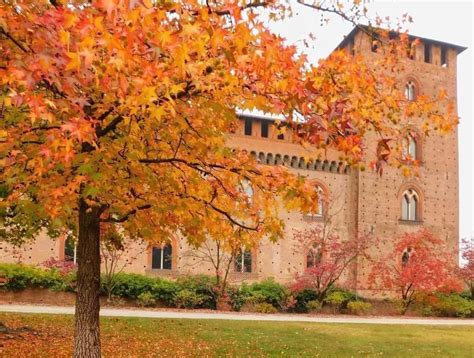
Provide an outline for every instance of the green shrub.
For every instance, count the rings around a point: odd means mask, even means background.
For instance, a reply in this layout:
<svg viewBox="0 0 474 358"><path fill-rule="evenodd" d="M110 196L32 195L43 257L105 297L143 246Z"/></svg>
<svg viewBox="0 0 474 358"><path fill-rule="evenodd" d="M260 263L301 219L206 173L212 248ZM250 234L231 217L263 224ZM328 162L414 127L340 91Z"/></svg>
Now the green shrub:
<svg viewBox="0 0 474 358"><path fill-rule="evenodd" d="M215 291L216 287L216 281L214 277L202 275L198 275L194 276L185 276L178 278L177 283L180 292L183 290L193 292L195 296L200 297L200 302L196 306L196 308L202 308L215 309L217 304L216 300L217 296Z"/></svg>
<svg viewBox="0 0 474 358"><path fill-rule="evenodd" d="M372 308L372 306L370 303L361 301L351 301L347 303L347 308L350 313L357 315L361 315L369 313Z"/></svg>
<svg viewBox="0 0 474 358"><path fill-rule="evenodd" d="M139 295L137 299L137 304L142 307L148 307L155 306L156 304L156 300L154 296L151 292L144 292Z"/></svg>
<svg viewBox="0 0 474 358"><path fill-rule="evenodd" d="M153 292L153 287L160 279L153 278L138 274L118 273L115 278L116 284L112 291L112 294L118 296L125 298L133 299L137 299L140 294L147 292ZM105 292L105 288L102 282L102 292Z"/></svg>
<svg viewBox="0 0 474 358"><path fill-rule="evenodd" d="M355 301L357 297L355 294L349 291L341 289L336 289L329 293L323 301L332 306L335 312L340 312L346 309L349 302L351 301Z"/></svg>
<svg viewBox="0 0 474 358"><path fill-rule="evenodd" d="M286 288L282 285L276 282L272 279L268 279L258 283L254 283L248 286L243 286L243 290L246 291L244 295L248 297L247 301L255 304L262 303L267 303L272 305L276 308L281 308L288 294Z"/></svg>
<svg viewBox="0 0 474 358"><path fill-rule="evenodd" d="M255 312L262 313L269 313L274 314L272 313L277 313L278 311L272 304L268 303L259 303L254 306L254 308Z"/></svg>
<svg viewBox="0 0 474 358"><path fill-rule="evenodd" d="M474 316L474 301L464 298L458 294L451 294L447 295L443 294L438 294L435 301L432 305L431 309L436 315L448 317L467 317Z"/></svg>
<svg viewBox="0 0 474 358"><path fill-rule="evenodd" d="M67 275L62 275L58 269L49 269L47 270L29 265L15 264L0 264L0 269L8 280L5 286L7 290L19 291L28 288L43 288L58 291L66 291L72 289L74 275L71 274Z"/></svg>
<svg viewBox="0 0 474 358"><path fill-rule="evenodd" d="M240 310L245 303L247 298L245 289L241 289L244 284L242 286L238 287L233 286L229 286L227 289L227 294L229 298L232 309L232 310L236 311L240 311Z"/></svg>
<svg viewBox="0 0 474 358"><path fill-rule="evenodd" d="M150 292L154 295L155 299L160 302L167 306L174 306L174 298L176 294L180 289L180 286L174 281L162 279L157 279L153 285Z"/></svg>
<svg viewBox="0 0 474 358"><path fill-rule="evenodd" d="M193 308L197 308L205 301L206 297L197 293L194 291L188 289L184 289L179 291L175 294L174 303L177 308L185 308L189 309Z"/></svg>
<svg viewBox="0 0 474 358"><path fill-rule="evenodd" d="M311 300L306 303L306 310L309 312L314 313L318 313L320 312L322 307L322 303L319 301L315 300Z"/></svg>
<svg viewBox="0 0 474 358"><path fill-rule="evenodd" d="M296 303L293 309L296 312L301 312L299 313L308 312L307 305L308 302L312 301L317 300L318 297L316 292L313 290L309 289L305 289L300 291L295 294Z"/></svg>

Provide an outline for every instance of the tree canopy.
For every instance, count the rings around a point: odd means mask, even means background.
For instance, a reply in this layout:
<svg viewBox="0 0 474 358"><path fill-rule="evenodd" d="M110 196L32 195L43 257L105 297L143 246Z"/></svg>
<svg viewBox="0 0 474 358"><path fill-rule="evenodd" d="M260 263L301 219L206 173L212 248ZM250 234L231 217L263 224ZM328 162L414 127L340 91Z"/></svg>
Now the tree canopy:
<svg viewBox="0 0 474 358"><path fill-rule="evenodd" d="M274 200L282 197L289 207L311 208L310 195L296 195L309 190L302 180L280 168L259 167L247 153L226 147L226 137L236 124L236 110L258 109L293 121L296 113L306 119L299 125L302 142L325 148L332 147L340 150L344 158L353 163L361 159L365 149L363 135L368 130L378 130L382 138L403 116L402 95L388 76L378 75L359 58L353 58L341 50L318 64L310 64L281 38L272 34L257 8L265 5L273 15L285 16L289 5L276 2L261 3L236 1L218 2L182 1L167 2L102 0L69 2L67 6L53 1L3 1L0 9L1 83L1 173L10 194L0 204L8 212L6 223L21 223L22 237L30 235L45 224L54 229L76 226L77 194L101 208L103 221L120 222L130 235L148 238L164 237L179 230L192 241L202 241L206 234L229 236L236 232L281 237L281 223L275 215ZM251 203L238 188L244 178L250 181L254 191ZM380 157L389 149L381 142ZM24 227L34 219L31 232Z"/></svg>

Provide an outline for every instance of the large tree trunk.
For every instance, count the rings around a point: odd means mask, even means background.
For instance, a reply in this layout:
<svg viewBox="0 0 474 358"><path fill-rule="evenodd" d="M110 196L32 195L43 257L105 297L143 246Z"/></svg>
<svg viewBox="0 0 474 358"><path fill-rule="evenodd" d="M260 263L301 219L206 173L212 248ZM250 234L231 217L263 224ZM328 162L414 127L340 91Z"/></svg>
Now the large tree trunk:
<svg viewBox="0 0 474 358"><path fill-rule="evenodd" d="M100 224L99 220L100 212L99 208L88 206L83 199L80 199L79 208L79 237L77 251L78 260L77 287L75 318L75 328L74 357L80 358L89 357L100 357L100 342L99 319L100 304L99 301L100 279Z"/></svg>

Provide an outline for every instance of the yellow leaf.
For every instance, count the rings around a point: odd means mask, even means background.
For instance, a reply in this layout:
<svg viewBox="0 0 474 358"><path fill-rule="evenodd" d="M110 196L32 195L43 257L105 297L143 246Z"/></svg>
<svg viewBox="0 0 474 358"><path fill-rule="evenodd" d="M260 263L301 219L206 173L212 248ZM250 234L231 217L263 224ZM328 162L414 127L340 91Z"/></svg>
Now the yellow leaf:
<svg viewBox="0 0 474 358"><path fill-rule="evenodd" d="M0 142L5 142L7 138L8 135L6 130L0 130Z"/></svg>
<svg viewBox="0 0 474 358"><path fill-rule="evenodd" d="M80 66L80 59L79 54L71 52L68 52L67 55L69 57L70 61L66 67L66 70L78 69Z"/></svg>
<svg viewBox="0 0 474 358"><path fill-rule="evenodd" d="M70 37L70 33L67 31L62 30L59 32L60 42L63 44L69 49Z"/></svg>

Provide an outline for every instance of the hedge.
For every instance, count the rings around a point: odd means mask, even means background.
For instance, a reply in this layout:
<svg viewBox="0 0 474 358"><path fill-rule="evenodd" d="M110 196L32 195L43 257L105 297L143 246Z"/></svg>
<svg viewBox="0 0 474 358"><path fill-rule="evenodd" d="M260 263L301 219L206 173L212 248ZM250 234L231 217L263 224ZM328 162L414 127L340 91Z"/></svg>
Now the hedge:
<svg viewBox="0 0 474 358"><path fill-rule="evenodd" d="M340 289L333 289L327 296L325 300L316 307L315 302L317 295L315 291L308 289L292 293L289 288L270 279L260 282L249 284L244 283L239 286L229 285L225 297L233 310L238 311L246 304L251 309L262 312L272 312L279 310L298 312L318 311L324 305L332 306L334 311L362 314L370 310L370 304L361 302L353 292ZM213 277L201 275L180 277L176 280L146 276L138 274L121 273L116 276L116 284L112 293L117 302L127 299L132 300L143 306L153 306L157 304L173 307L216 309L216 282ZM42 268L18 264L0 264L0 274L9 279L3 289L17 291L29 288L42 288L57 291L75 291L76 283L76 275L74 271L68 273L56 268ZM457 294L446 295L436 294L434 298L422 304L422 313L426 315L461 317L474 317L474 301L464 296ZM102 283L101 293L105 295L106 290Z"/></svg>

